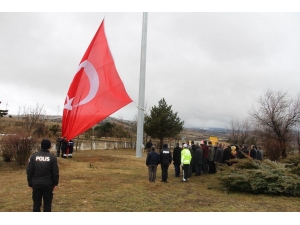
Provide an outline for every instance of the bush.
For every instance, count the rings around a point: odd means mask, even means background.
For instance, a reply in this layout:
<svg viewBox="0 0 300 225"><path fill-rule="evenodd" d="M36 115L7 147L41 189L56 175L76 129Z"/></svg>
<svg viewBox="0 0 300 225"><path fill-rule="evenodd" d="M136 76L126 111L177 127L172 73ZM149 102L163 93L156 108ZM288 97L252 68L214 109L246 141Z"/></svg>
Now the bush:
<svg viewBox="0 0 300 225"><path fill-rule="evenodd" d="M300 178L295 172L300 171L294 167L288 167L284 164L279 162L267 160L261 161L257 161L250 158L246 158L240 160L232 166L223 166L218 177L220 181L224 188L232 191L251 192L256 194L261 193L275 195L280 195L280 194L296 196L300 196Z"/></svg>
<svg viewBox="0 0 300 225"><path fill-rule="evenodd" d="M17 134L15 135L11 135L5 136L3 140L2 141L2 156L5 162L10 162L14 160L18 162L19 164L20 165L25 166L27 162L29 157L37 148L37 143L36 139L21 134Z"/></svg>
<svg viewBox="0 0 300 225"><path fill-rule="evenodd" d="M12 141L13 140L15 135L6 135L2 140L2 147L1 145L2 151L2 155L3 159L5 162L9 162L13 161L13 157L14 159L16 155L16 149Z"/></svg>
<svg viewBox="0 0 300 225"><path fill-rule="evenodd" d="M13 158L13 154L14 155L12 150L11 149L7 149L7 148L3 150L2 151L2 156L4 161L7 162L11 162Z"/></svg>

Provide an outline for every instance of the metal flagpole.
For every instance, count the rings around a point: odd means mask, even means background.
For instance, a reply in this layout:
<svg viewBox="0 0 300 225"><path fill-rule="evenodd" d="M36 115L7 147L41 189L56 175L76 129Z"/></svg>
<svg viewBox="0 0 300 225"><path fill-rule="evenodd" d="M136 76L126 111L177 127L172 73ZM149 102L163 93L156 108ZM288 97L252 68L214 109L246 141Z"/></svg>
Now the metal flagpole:
<svg viewBox="0 0 300 225"><path fill-rule="evenodd" d="M144 12L143 15L142 38L141 51L140 74L139 89L138 114L137 129L136 154L136 157L142 157L142 146L143 142L144 124L144 114L145 108L144 110L145 89L145 81L146 61L146 54L147 34L147 12Z"/></svg>

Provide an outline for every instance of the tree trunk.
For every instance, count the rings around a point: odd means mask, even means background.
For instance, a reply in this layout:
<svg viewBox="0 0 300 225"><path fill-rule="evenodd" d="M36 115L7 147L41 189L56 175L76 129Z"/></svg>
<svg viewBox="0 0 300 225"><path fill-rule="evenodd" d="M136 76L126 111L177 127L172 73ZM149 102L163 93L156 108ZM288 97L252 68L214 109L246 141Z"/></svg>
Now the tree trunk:
<svg viewBox="0 0 300 225"><path fill-rule="evenodd" d="M280 144L282 156L282 158L286 158L287 157L286 152L286 144L283 140Z"/></svg>
<svg viewBox="0 0 300 225"><path fill-rule="evenodd" d="M160 140L159 146L160 144L159 148L159 152L162 148L163 144L163 138L158 139Z"/></svg>

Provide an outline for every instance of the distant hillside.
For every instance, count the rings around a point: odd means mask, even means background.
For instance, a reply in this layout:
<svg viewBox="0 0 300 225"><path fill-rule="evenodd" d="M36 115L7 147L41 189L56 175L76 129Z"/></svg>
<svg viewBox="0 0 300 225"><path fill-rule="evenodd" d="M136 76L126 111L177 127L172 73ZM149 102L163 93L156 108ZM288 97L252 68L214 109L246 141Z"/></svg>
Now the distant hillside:
<svg viewBox="0 0 300 225"><path fill-rule="evenodd" d="M181 138L184 140L209 140L210 135L211 136L216 136L220 139L223 140L227 140L229 136L229 135L228 131L224 128L208 127L210 128L191 128L185 127L183 132L181 134ZM119 124L125 126L129 128L133 128L132 127L136 121L125 120L113 117L107 117L107 118L100 122L99 124L107 122ZM46 116L46 118L45 119L50 121L55 122L61 123L63 117L59 116Z"/></svg>

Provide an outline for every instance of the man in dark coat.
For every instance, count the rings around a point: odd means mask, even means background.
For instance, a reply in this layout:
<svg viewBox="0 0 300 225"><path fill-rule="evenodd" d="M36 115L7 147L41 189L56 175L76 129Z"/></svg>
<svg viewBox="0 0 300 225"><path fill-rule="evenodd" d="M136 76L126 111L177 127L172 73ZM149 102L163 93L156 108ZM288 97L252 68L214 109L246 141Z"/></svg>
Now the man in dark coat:
<svg viewBox="0 0 300 225"><path fill-rule="evenodd" d="M257 154L257 160L263 160L263 152L261 148L262 147L258 147Z"/></svg>
<svg viewBox="0 0 300 225"><path fill-rule="evenodd" d="M254 159L257 159L257 153L256 146L255 145L251 145L250 153L250 157Z"/></svg>
<svg viewBox="0 0 300 225"><path fill-rule="evenodd" d="M220 164L222 164L223 158L223 152L224 154L223 146L220 142L218 145L218 148L217 148L214 161L216 166L216 171L219 171L220 169Z"/></svg>
<svg viewBox="0 0 300 225"><path fill-rule="evenodd" d="M201 144L201 146L203 150L203 171L204 173L208 173L208 161L209 147L208 149L207 141L205 140L203 140L203 144Z"/></svg>
<svg viewBox="0 0 300 225"><path fill-rule="evenodd" d="M197 147L195 143L193 142L195 141L191 141L191 145L190 149L192 157L191 163L190 166L190 174L194 173L195 172L195 168L194 157L193 158L196 149Z"/></svg>
<svg viewBox="0 0 300 225"><path fill-rule="evenodd" d="M248 155L249 157L249 150L247 149L247 145L243 144L245 145L242 145L242 147L239 151L238 153L238 157L241 159L246 158Z"/></svg>
<svg viewBox="0 0 300 225"><path fill-rule="evenodd" d="M43 139L41 143L41 150L31 156L26 170L28 186L32 188L33 212L41 212L42 199L44 207L43 212L51 212L52 201L53 197L53 192L54 188L58 185L59 179L59 170L57 162L57 157L49 152L49 150L51 147L51 143L48 139Z"/></svg>
<svg viewBox="0 0 300 225"><path fill-rule="evenodd" d="M182 148L179 147L179 143L176 143L176 146L173 150L173 162L175 170L175 177L180 177L180 173L181 157L181 152Z"/></svg>
<svg viewBox="0 0 300 225"><path fill-rule="evenodd" d="M149 140L146 144L146 146L145 146L148 153L150 152L153 145L152 140Z"/></svg>
<svg viewBox="0 0 300 225"><path fill-rule="evenodd" d="M208 155L208 166L209 168L208 173L215 173L216 171L214 160L215 154L215 150L213 146L211 141L208 141L209 152Z"/></svg>
<svg viewBox="0 0 300 225"><path fill-rule="evenodd" d="M148 154L146 160L146 164L148 168L149 182L155 182L156 178L157 167L160 162L160 154L155 151L155 147L153 146L152 145L151 150Z"/></svg>
<svg viewBox="0 0 300 225"><path fill-rule="evenodd" d="M231 158L231 147L230 145L228 146L224 149L222 163L227 165L230 166L230 162L229 162Z"/></svg>
<svg viewBox="0 0 300 225"><path fill-rule="evenodd" d="M170 150L169 151L168 146L167 144L163 144L163 147L161 151L160 152L160 161L162 173L162 178L161 182L167 182L168 176L168 170L169 166L172 162L172 154Z"/></svg>
<svg viewBox="0 0 300 225"><path fill-rule="evenodd" d="M63 137L61 143L61 151L62 149L61 156L63 158L67 158L67 152L68 144L69 144L66 138L67 137Z"/></svg>
<svg viewBox="0 0 300 225"><path fill-rule="evenodd" d="M195 176L200 176L202 172L203 158L203 151L202 147L197 144L196 147L194 154L194 158L195 170Z"/></svg>

